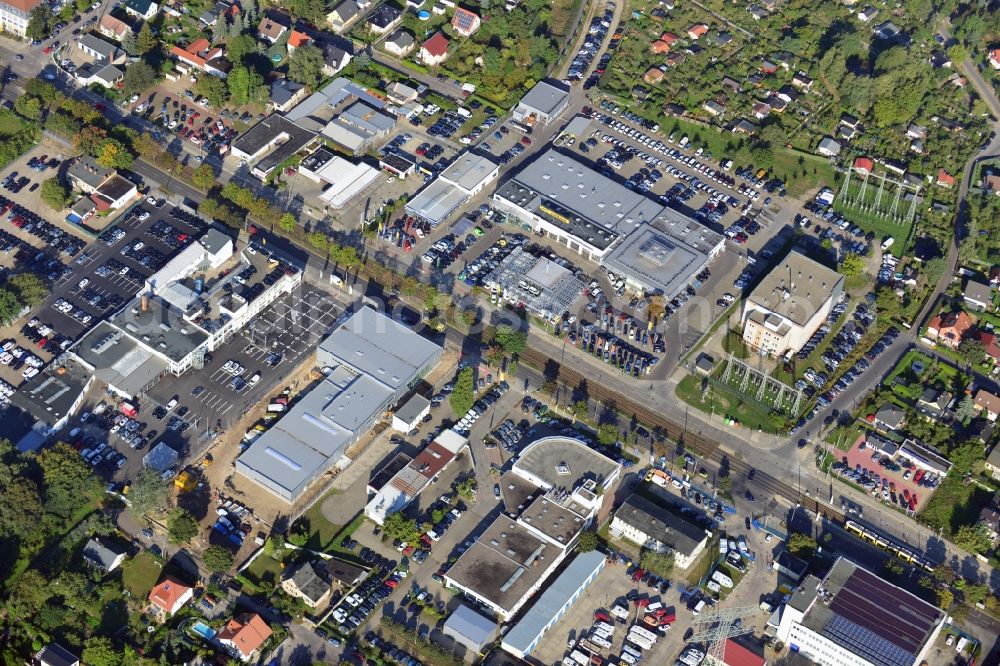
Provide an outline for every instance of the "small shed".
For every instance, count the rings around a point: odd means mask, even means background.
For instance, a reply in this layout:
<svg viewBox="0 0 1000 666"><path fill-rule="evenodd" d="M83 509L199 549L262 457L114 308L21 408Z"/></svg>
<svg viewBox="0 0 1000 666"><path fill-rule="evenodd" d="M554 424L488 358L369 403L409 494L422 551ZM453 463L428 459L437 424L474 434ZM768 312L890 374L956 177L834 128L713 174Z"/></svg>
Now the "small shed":
<svg viewBox="0 0 1000 666"><path fill-rule="evenodd" d="M443 625L443 633L476 654L480 653L484 646L495 640L497 631L497 624L492 620L476 612L464 604L460 604Z"/></svg>
<svg viewBox="0 0 1000 666"><path fill-rule="evenodd" d="M143 459L143 464L144 468L152 469L157 472L163 472L177 464L179 457L179 453L162 441L146 454Z"/></svg>
<svg viewBox="0 0 1000 666"><path fill-rule="evenodd" d="M413 430L430 411L430 401L417 393L403 403L393 415L392 426L394 430L405 433Z"/></svg>

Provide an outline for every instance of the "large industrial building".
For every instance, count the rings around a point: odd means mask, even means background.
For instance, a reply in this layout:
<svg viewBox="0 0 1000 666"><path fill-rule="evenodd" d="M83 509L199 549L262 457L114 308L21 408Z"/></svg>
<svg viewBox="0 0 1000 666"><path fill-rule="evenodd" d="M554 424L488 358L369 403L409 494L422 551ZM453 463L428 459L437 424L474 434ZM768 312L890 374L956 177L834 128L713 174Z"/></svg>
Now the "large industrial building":
<svg viewBox="0 0 1000 666"><path fill-rule="evenodd" d="M236 472L287 502L294 502L313 481L335 465L346 466L349 462L345 454L348 448L358 441L390 407L403 398L422 377L440 361L442 349L389 317L367 306L339 321L333 332L318 346L316 361L325 374L323 381L297 400L284 416L240 455L236 462Z"/></svg>
<svg viewBox="0 0 1000 666"><path fill-rule="evenodd" d="M789 351L798 351L825 321L833 306L842 299L844 276L793 249L757 286L745 301L742 315L743 327L743 340L751 349L774 356L782 355Z"/></svg>
<svg viewBox="0 0 1000 666"><path fill-rule="evenodd" d="M621 472L621 465L572 438L554 436L540 439L527 446L500 481L503 502L506 509L445 574L446 585L459 590L477 600L502 621L513 617L543 585L572 549L582 531L590 525Z"/></svg>
<svg viewBox="0 0 1000 666"><path fill-rule="evenodd" d="M350 202L378 179L380 171L362 162L354 163L336 154L326 146L321 146L301 162L298 168L299 173L315 183L324 183L320 199L333 209L340 209Z"/></svg>
<svg viewBox="0 0 1000 666"><path fill-rule="evenodd" d="M499 187L493 195L492 205L502 218L550 237L571 251L598 262L624 277L629 287L635 291L661 293L670 299L691 282L725 247L724 237L692 219L605 176L590 166L551 147Z"/></svg>
<svg viewBox="0 0 1000 666"><path fill-rule="evenodd" d="M232 238L214 229L209 229L203 237L192 243L149 278L131 304L94 328L71 348L71 352L116 394L131 399L144 393L165 373L178 375L203 363L206 354L220 347L251 320L280 297L291 292L302 280L302 270L289 264L276 264L262 251L234 253ZM250 290L275 271L275 280L258 293ZM255 279L238 281L239 275L252 266L256 269Z"/></svg>
<svg viewBox="0 0 1000 666"><path fill-rule="evenodd" d="M477 194L498 177L500 165L486 157L468 151L457 156L449 166L429 184L408 201L406 208L407 213L436 226L445 220L469 199Z"/></svg>
<svg viewBox="0 0 1000 666"><path fill-rule="evenodd" d="M891 584L849 560L840 557L822 581L810 574L782 608L777 638L785 643L790 651L798 654L821 666L916 666L923 663L942 628L947 616L941 609L920 599L904 589Z"/></svg>

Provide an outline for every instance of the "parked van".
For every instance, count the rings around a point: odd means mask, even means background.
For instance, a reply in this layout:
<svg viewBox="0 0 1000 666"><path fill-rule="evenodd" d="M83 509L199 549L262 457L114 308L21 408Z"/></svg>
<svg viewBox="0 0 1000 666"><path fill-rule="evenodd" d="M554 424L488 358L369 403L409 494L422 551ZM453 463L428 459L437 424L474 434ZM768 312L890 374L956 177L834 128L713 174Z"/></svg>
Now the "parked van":
<svg viewBox="0 0 1000 666"><path fill-rule="evenodd" d="M693 615L699 615L701 611L705 608L705 600L699 600L697 604L693 610Z"/></svg>

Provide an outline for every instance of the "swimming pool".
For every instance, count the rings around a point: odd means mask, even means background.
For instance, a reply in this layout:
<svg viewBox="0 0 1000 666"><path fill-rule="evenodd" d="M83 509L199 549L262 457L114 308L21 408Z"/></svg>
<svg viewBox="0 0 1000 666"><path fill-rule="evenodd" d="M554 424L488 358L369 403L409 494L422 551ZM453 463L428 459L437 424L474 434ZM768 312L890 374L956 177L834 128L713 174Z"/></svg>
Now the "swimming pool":
<svg viewBox="0 0 1000 666"><path fill-rule="evenodd" d="M207 639L212 639L216 635L216 631L207 625L200 621L198 621L190 628L197 634Z"/></svg>

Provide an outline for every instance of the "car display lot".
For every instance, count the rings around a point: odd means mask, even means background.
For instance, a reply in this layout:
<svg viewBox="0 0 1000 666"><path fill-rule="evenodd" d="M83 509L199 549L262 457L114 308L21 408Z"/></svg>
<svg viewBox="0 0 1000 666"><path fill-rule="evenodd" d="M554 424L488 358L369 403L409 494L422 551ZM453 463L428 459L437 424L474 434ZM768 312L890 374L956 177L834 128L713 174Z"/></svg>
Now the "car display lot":
<svg viewBox="0 0 1000 666"><path fill-rule="evenodd" d="M281 298L266 309L223 347L207 357L203 368L192 370L169 382L161 382L152 388L145 404L152 402L154 412L163 416L158 420L169 430L172 423L179 446L194 446L237 421L268 393L282 389L282 383L330 330L342 310L330 296L312 286L304 286L295 292ZM166 409L173 402L174 408Z"/></svg>

